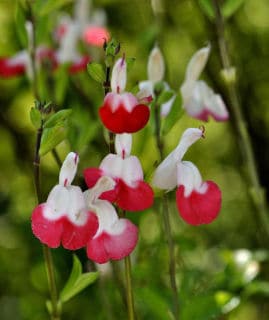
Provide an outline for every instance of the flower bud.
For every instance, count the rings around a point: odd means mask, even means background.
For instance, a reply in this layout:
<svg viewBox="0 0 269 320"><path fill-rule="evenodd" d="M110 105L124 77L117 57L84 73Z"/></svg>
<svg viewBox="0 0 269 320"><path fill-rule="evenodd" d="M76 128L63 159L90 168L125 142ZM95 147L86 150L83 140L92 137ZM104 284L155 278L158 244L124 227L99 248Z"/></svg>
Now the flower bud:
<svg viewBox="0 0 269 320"><path fill-rule="evenodd" d="M197 51L192 57L189 63L188 64L185 79L185 81L197 81L206 64L207 63L210 51L210 46L207 46Z"/></svg>
<svg viewBox="0 0 269 320"><path fill-rule="evenodd" d="M116 93L120 93L124 91L126 85L127 77L127 65L124 57L119 59L118 59L115 64L112 71L111 84L111 86L112 92Z"/></svg>
<svg viewBox="0 0 269 320"><path fill-rule="evenodd" d="M150 81L157 82L162 80L164 76L165 69L165 65L163 56L159 48L156 46L157 47L153 48L149 56L148 64L147 68L148 74L148 78Z"/></svg>
<svg viewBox="0 0 269 320"><path fill-rule="evenodd" d="M79 161L79 155L73 152L70 152L65 159L62 165L59 176L59 184L65 186L65 187L70 186L75 176L77 170L77 166Z"/></svg>

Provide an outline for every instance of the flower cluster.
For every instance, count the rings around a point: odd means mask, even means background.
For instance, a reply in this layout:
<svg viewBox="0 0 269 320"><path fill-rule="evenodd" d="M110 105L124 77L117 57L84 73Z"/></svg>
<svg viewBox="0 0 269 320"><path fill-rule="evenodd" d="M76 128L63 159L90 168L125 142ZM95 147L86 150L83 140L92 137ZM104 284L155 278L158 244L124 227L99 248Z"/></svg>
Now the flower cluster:
<svg viewBox="0 0 269 320"><path fill-rule="evenodd" d="M157 168L153 178L153 185L161 189L168 191L173 190L177 185L176 197L177 207L182 218L188 223L192 225L208 224L216 218L221 208L221 191L215 183L211 181L202 181L200 173L197 167L191 161L181 161L190 146L203 136L204 132L204 129L188 128L183 134L178 145L163 161Z"/></svg>
<svg viewBox="0 0 269 320"><path fill-rule="evenodd" d="M38 205L34 210L32 216L32 229L35 236L43 243L52 248L59 247L61 243L65 249L76 250L83 247L87 247L87 254L89 258L99 263L107 262L110 259L121 259L127 255L129 255L136 245L138 237L137 227L127 219L119 218L115 209L109 201L100 199L100 195L108 191L114 189L116 184L114 180L107 176L102 176L93 187L83 193L80 187L71 185L77 170L77 166L79 159L77 154L72 152L67 155L60 171L59 182L51 191L46 202Z"/></svg>
<svg viewBox="0 0 269 320"><path fill-rule="evenodd" d="M132 222L125 218L125 211L141 211L151 207L154 199L154 194L150 185L145 182L142 167L138 157L131 155L132 143L132 134L143 128L149 120L150 110L146 102L150 102L157 82L163 79L164 71L164 62L159 49L155 48L151 53L148 64L148 69L149 80L140 84L140 91L137 96L125 91L127 79L127 67L125 57L118 59L115 63L112 71L111 84L111 92L107 93L99 110L101 120L107 129L115 134L115 153L109 153L101 162L98 168L86 168L83 173L88 189L84 192L77 186L71 185L77 171L78 155L72 152L68 154L60 170L59 183L51 191L46 202L38 205L34 210L32 216L32 229L35 236L43 243L50 247L55 248L62 244L64 248L74 250L85 247L89 258L98 263L121 259L130 254L136 246L138 239L138 229ZM197 167L191 162L182 160L189 147L195 142L204 136L204 129L189 128L183 134L177 147L162 162L156 169L153 179L153 185L158 188L169 191L177 186L176 201L179 213L186 222L192 225L206 224L212 222L217 216L221 207L221 191L213 181L203 181ZM204 66L209 50L206 48L201 50L192 58L188 68L185 82L182 87L185 109L191 103L198 104L196 92L201 85L197 79ZM222 108L218 104L220 97L212 93L211 97L212 105L206 105L206 109L196 114L201 118L201 114L216 116L215 110L226 110L223 103ZM173 102L169 101L170 107Z"/></svg>
<svg viewBox="0 0 269 320"><path fill-rule="evenodd" d="M84 44L85 50L89 46L101 47L110 37L109 33L105 26L106 17L104 10L92 10L91 15L88 0L78 0L75 4L74 17L72 18L66 15L61 17L59 23L56 27L54 33L54 41L56 44L57 48L48 47L47 45L38 45L36 49L36 60L39 67L42 63L46 62L51 65L51 69L54 70L62 64L69 64L68 71L72 74L85 70L87 64L91 59L89 53L81 54L78 50L80 40ZM30 58L28 50L23 50L10 57L0 57L0 76L5 77L9 77L18 76L27 73L29 77L31 72L30 67ZM26 24L26 30L28 33L28 41L31 46L32 36L31 24L28 20Z"/></svg>

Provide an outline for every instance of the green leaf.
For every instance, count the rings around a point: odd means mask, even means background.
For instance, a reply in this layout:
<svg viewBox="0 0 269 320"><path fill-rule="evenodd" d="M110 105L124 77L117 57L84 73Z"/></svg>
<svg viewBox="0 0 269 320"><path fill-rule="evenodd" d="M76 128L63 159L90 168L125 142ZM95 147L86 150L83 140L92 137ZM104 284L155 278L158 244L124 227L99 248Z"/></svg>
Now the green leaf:
<svg viewBox="0 0 269 320"><path fill-rule="evenodd" d="M166 91L164 90L160 95L157 100L157 104L161 105L165 103L169 100L171 99L174 94L175 93L171 90Z"/></svg>
<svg viewBox="0 0 269 320"><path fill-rule="evenodd" d="M41 140L41 144L39 152L39 156L43 156L47 153L53 149L66 138L67 134L67 130L68 131L66 126L60 126L58 125L51 128L48 128L44 129Z"/></svg>
<svg viewBox="0 0 269 320"><path fill-rule="evenodd" d="M15 15L15 19L16 29L20 42L23 47L27 47L28 41L27 33L26 31L25 24L26 20L24 10L22 6L18 0L16 4Z"/></svg>
<svg viewBox="0 0 269 320"><path fill-rule="evenodd" d="M241 7L245 0L227 0L221 5L221 9L222 15L226 18L228 18L235 14L237 10ZM213 20L215 16L215 13L213 5L212 0L198 0L200 6L205 15L210 19Z"/></svg>
<svg viewBox="0 0 269 320"><path fill-rule="evenodd" d="M69 278L67 282L60 295L60 298L62 302L66 302L76 295L96 280L98 276L98 272L94 272L82 273L82 267L80 262L78 258L74 255L73 258L73 267Z"/></svg>
<svg viewBox="0 0 269 320"><path fill-rule="evenodd" d="M61 295L61 300L64 301L64 297L67 296L69 291L73 289L72 288L76 282L79 277L81 276L82 272L82 268L80 260L79 260L75 254L73 256L73 265L72 270L68 279L64 287L61 292L60 297Z"/></svg>
<svg viewBox="0 0 269 320"><path fill-rule="evenodd" d="M172 128L181 117L183 114L182 101L181 96L182 95L178 94L175 99L172 105L171 109L169 113L165 118L162 123L162 128L161 128L163 136L164 135L166 135Z"/></svg>
<svg viewBox="0 0 269 320"><path fill-rule="evenodd" d="M63 126L67 119L68 120L72 112L72 110L70 109L63 109L65 110L61 110L54 114L50 116L46 122L45 121L44 128L51 128L55 126Z"/></svg>
<svg viewBox="0 0 269 320"><path fill-rule="evenodd" d="M224 17L228 18L234 14L235 14L238 9L242 6L245 0L226 0L223 5L222 8L222 13Z"/></svg>
<svg viewBox="0 0 269 320"><path fill-rule="evenodd" d="M214 10L212 3L212 0L198 0L199 6L200 4L201 9L204 13L209 19L213 20L215 15Z"/></svg>
<svg viewBox="0 0 269 320"><path fill-rule="evenodd" d="M68 4L73 2L75 0L49 0L45 1L43 6L41 10L40 11L40 15L47 15L51 13L53 11L59 10L62 7Z"/></svg>
<svg viewBox="0 0 269 320"><path fill-rule="evenodd" d="M92 79L96 81L97 82L102 84L105 80L105 73L102 64L96 63L97 62L92 62L88 64L87 67L88 72Z"/></svg>
<svg viewBox="0 0 269 320"><path fill-rule="evenodd" d="M33 107L32 107L30 111L30 118L33 125L37 130L40 127L41 123L41 115L39 110Z"/></svg>

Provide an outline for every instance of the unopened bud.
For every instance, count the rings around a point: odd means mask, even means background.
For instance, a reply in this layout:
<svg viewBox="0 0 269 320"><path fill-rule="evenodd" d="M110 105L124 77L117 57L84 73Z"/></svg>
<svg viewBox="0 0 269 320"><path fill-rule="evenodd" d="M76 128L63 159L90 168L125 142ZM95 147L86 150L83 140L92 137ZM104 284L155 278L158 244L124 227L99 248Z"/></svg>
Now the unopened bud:
<svg viewBox="0 0 269 320"><path fill-rule="evenodd" d="M229 67L231 68L222 69L221 72L221 76L223 80L226 84L234 84L236 81L236 69L233 67Z"/></svg>
<svg viewBox="0 0 269 320"><path fill-rule="evenodd" d="M157 82L162 80L164 76L165 69L165 65L163 56L159 48L156 46L157 47L153 48L149 56L148 64L147 68L148 74L148 78L150 81Z"/></svg>
<svg viewBox="0 0 269 320"><path fill-rule="evenodd" d="M124 91L126 85L127 75L127 66L125 58L124 57L119 59L118 59L115 64L112 71L111 82L111 86L112 92L116 93L120 93Z"/></svg>
<svg viewBox="0 0 269 320"><path fill-rule="evenodd" d="M59 184L65 186L65 187L70 185L72 182L75 176L77 170L77 166L79 161L79 155L73 152L70 152L65 159L62 165L59 176Z"/></svg>
<svg viewBox="0 0 269 320"><path fill-rule="evenodd" d="M123 158L130 155L132 144L132 135L130 134L124 133L122 134L117 134L115 138L115 145L116 153L122 157Z"/></svg>

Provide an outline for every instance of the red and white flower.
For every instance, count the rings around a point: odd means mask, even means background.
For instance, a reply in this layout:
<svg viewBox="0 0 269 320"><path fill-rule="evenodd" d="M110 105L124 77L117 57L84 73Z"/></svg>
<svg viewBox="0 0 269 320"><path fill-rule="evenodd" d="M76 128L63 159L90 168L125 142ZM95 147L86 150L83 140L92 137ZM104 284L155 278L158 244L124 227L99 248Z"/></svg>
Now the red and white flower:
<svg viewBox="0 0 269 320"><path fill-rule="evenodd" d="M115 144L116 154L108 154L103 160L98 168L89 168L84 171L84 175L87 186L91 188L101 176L109 176L115 181L115 185L114 189L103 193L101 197L103 199L109 200L111 202L115 202L121 209L129 211L139 211L144 210L152 206L154 195L150 186L144 181L143 172L139 159L135 156L130 155L132 143L132 136L129 134L123 134L119 135L116 135Z"/></svg>
<svg viewBox="0 0 269 320"><path fill-rule="evenodd" d="M208 121L210 115L217 121L225 121L229 119L229 114L225 105L220 95L215 93L204 81L198 80L207 62L209 56L210 50L210 46L203 48L196 52L191 59L187 67L185 78L184 82L180 88L183 100L183 107L189 115L200 120Z"/></svg>
<svg viewBox="0 0 269 320"><path fill-rule="evenodd" d="M78 160L78 155L72 152L67 155L60 171L59 178L59 183L51 191L46 202L38 205L34 210L32 214L32 230L35 236L43 243L52 248L57 248L61 243L65 249L75 250L84 247L87 243L94 235L98 228L98 220L95 214L87 209L82 190L77 186L73 186L71 185L77 170Z"/></svg>
<svg viewBox="0 0 269 320"><path fill-rule="evenodd" d="M100 107L99 112L100 117L105 127L109 130L115 133L133 133L143 128L148 123L150 112L148 106L139 102L138 98L131 93L127 92L124 92L126 84L127 74L127 67L125 59L122 58L117 60L112 70L111 85L112 92L108 93L105 97L104 104Z"/></svg>
<svg viewBox="0 0 269 320"><path fill-rule="evenodd" d="M127 219L123 218L119 218L113 205L108 201L99 199L99 196L103 193L113 188L116 183L111 178L104 176L99 179L94 187L84 192L85 200L86 201L88 210L95 212L99 221L99 227L95 235L91 238L89 240L87 244L87 257L98 263L104 263L110 260L119 260L129 255L134 249L138 240L138 230L136 226Z"/></svg>
<svg viewBox="0 0 269 320"><path fill-rule="evenodd" d="M148 80L143 81L139 82L139 89L143 92L145 96L150 96L154 97L154 88L155 84L163 80L165 72L165 64L163 56L158 46L155 46L150 53L148 61L147 68ZM170 111L176 96L174 94L169 100L161 105L161 116L166 117ZM170 90L168 83L164 82L163 83L165 87L165 90Z"/></svg>
<svg viewBox="0 0 269 320"><path fill-rule="evenodd" d="M30 59L29 54L26 50L22 50L17 53L13 56L9 57L0 57L0 76L5 78L17 76L22 75L26 73L29 74L31 73L30 66ZM39 46L36 51L36 60L38 68L42 61L49 60L55 66L55 58L53 50L48 48L44 46Z"/></svg>
<svg viewBox="0 0 269 320"><path fill-rule="evenodd" d="M176 197L177 207L183 220L192 225L207 224L211 222L218 216L221 206L221 192L218 186L213 181L202 181L200 173L196 166L192 162L186 161L181 161L184 155L190 146L200 138L203 137L203 129L188 128L183 134L176 149L167 156L167 157L157 168L153 178L153 185L161 189L169 191L178 186L176 193Z"/></svg>

